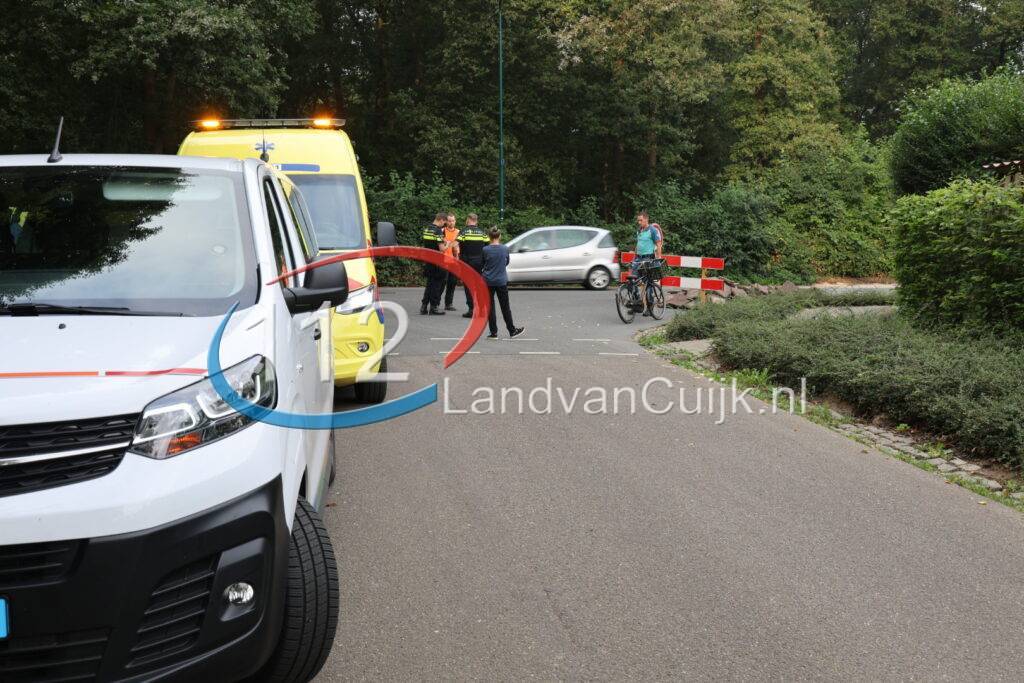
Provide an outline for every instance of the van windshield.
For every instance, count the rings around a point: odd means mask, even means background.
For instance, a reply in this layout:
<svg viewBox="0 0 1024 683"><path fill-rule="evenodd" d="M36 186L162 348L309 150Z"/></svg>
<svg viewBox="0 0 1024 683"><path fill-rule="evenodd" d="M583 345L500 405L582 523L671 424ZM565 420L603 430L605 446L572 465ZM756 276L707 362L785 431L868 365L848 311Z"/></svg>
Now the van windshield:
<svg viewBox="0 0 1024 683"><path fill-rule="evenodd" d="M299 188L307 203L320 250L362 249L366 247L367 242L363 222L363 210L355 177L351 175L316 174L296 174L288 176Z"/></svg>
<svg viewBox="0 0 1024 683"><path fill-rule="evenodd" d="M0 307L16 304L109 308L172 315L221 315L237 300L242 308L255 303L258 285L250 223L240 174L207 170L94 166L0 167Z"/></svg>

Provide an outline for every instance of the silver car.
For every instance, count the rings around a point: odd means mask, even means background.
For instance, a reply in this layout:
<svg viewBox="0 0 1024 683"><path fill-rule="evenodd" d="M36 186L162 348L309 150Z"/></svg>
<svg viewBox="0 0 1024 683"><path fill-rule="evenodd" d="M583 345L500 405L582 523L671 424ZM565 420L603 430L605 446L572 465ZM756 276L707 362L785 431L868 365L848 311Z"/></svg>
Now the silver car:
<svg viewBox="0 0 1024 683"><path fill-rule="evenodd" d="M579 282L589 289L604 289L619 278L619 266L617 262L617 249L611 233L607 230L581 226L555 226L531 229L509 241L510 261L508 268L509 283Z"/></svg>

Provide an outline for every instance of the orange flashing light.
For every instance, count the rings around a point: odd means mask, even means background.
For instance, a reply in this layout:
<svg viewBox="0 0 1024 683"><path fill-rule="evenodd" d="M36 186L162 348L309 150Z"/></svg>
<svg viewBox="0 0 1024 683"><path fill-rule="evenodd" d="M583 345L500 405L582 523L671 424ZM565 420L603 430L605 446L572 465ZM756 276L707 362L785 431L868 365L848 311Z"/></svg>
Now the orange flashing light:
<svg viewBox="0 0 1024 683"><path fill-rule="evenodd" d="M313 126L319 128L329 128L333 126L333 120L329 118L313 118Z"/></svg>
<svg viewBox="0 0 1024 683"><path fill-rule="evenodd" d="M221 128L221 121L217 119L205 119L200 122L200 126L204 129L209 130L213 130Z"/></svg>

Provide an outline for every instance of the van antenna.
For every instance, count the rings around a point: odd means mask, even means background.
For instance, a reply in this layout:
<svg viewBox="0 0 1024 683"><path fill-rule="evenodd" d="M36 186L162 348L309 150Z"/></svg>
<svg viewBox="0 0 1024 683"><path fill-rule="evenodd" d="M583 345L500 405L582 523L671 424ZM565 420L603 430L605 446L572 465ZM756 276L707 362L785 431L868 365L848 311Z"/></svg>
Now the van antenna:
<svg viewBox="0 0 1024 683"><path fill-rule="evenodd" d="M53 149L47 160L48 163L56 163L62 161L62 156L59 149L62 135L62 129L64 118L60 117L54 145Z"/></svg>
<svg viewBox="0 0 1024 683"><path fill-rule="evenodd" d="M264 162L269 163L270 157L267 147L265 131L262 136L263 141L262 144L262 150L259 159Z"/></svg>

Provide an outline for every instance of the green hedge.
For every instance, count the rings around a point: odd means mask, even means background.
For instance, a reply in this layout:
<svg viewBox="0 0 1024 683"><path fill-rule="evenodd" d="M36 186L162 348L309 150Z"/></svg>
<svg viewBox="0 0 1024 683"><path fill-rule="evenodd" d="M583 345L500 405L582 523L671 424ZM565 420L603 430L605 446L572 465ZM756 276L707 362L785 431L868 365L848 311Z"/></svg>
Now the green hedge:
<svg viewBox="0 0 1024 683"><path fill-rule="evenodd" d="M900 284L899 294L902 310L920 322L931 325L965 325L976 330L1007 332L1024 329L1024 189L1003 187L990 182L957 181L947 187L922 196L908 196L900 200L892 216L897 234L895 274Z"/></svg>
<svg viewBox="0 0 1024 683"><path fill-rule="evenodd" d="M722 325L738 321L756 321L763 322L783 320L804 309L825 306L859 306L890 305L895 303L895 294L892 290L872 291L861 290L838 294L830 294L814 289L804 289L796 292L773 294L769 296L754 296L731 300L726 304L706 303L686 312L677 314L667 325L666 336L670 342L712 338Z"/></svg>
<svg viewBox="0 0 1024 683"><path fill-rule="evenodd" d="M903 115L891 142L891 171L895 185L901 193L922 193L942 187L957 176L978 177L982 172L982 165L989 162L1020 158L1024 151L1024 74L1003 70L980 81L945 81L930 89L912 94L902 106Z"/></svg>
<svg viewBox="0 0 1024 683"><path fill-rule="evenodd" d="M945 437L978 455L995 457L1015 467L1024 467L1024 356L1013 342L991 338L965 340L943 333L920 330L903 318L868 316L859 318L820 318L807 321L744 319L721 323L714 334L714 349L720 361L728 367L768 369L777 383L796 387L804 376L812 394L833 396L848 402L864 415L885 414L894 421L913 425Z"/></svg>

